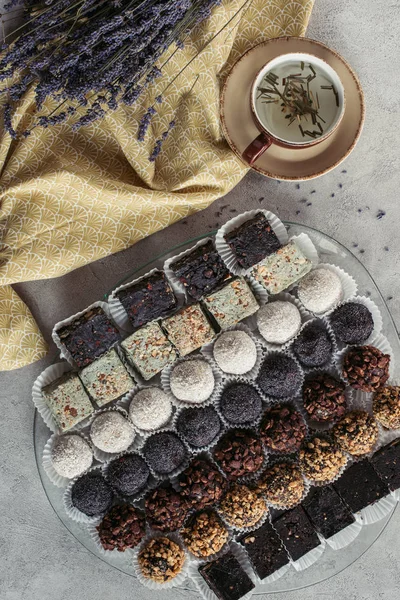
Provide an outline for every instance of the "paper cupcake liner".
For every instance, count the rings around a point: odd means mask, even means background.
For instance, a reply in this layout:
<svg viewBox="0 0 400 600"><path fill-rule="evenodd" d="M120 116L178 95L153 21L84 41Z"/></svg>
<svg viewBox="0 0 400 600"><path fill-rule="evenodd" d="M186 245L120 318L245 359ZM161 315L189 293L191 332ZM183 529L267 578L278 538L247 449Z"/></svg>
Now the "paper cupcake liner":
<svg viewBox="0 0 400 600"><path fill-rule="evenodd" d="M136 449L130 449L113 456L113 458L102 464L101 469L105 479L113 489L115 495L123 502L129 504L133 504L137 507L139 504L145 497L148 492L159 483L154 477L151 472L150 466L147 463L142 453ZM120 492L120 491L113 487L111 483L108 479L108 469L111 463L123 456L129 455L134 454L140 456L144 460L150 471L150 476L145 486L135 494L129 496Z"/></svg>
<svg viewBox="0 0 400 600"><path fill-rule="evenodd" d="M301 397L301 391L303 386L305 374L303 368L299 362L290 349L287 349L282 351L271 351L267 350L263 352L263 356L262 356L259 369L254 378L254 382L253 384L259 392L265 399L267 403L273 404L280 403L287 403L293 401L293 398ZM283 354L293 359L297 365L300 371L300 382L298 388L295 390L288 396L280 398L266 394L258 384L257 379L261 371L262 366L266 357L273 354Z"/></svg>
<svg viewBox="0 0 400 600"><path fill-rule="evenodd" d="M70 435L78 435L88 443L93 453L93 447L89 438L81 432L72 432L61 435L53 433L44 446L42 457L42 464L47 476L54 485L60 488L66 487L71 482L71 478L61 476L54 468L52 460L52 451L55 443L60 437L64 437ZM80 474L79 477L89 470L93 464L93 457L91 466ZM79 476L75 476L74 479Z"/></svg>
<svg viewBox="0 0 400 600"><path fill-rule="evenodd" d="M215 506L207 506L203 509L194 509L189 512L185 520L184 525L180 528L179 533L183 545L191 560L199 565L213 561L227 553L229 551L229 547L234 538L234 530L222 519ZM229 537L219 551L207 556L199 557L193 554L187 546L182 533L183 528L185 527L196 514L202 513L203 512L214 512L221 521L226 529Z"/></svg>
<svg viewBox="0 0 400 600"><path fill-rule="evenodd" d="M392 494L388 494L387 496L372 504L362 509L359 513L361 517L364 524L369 525L377 522L381 520L387 516L395 507L397 503L396 499L394 498Z"/></svg>
<svg viewBox="0 0 400 600"><path fill-rule="evenodd" d="M192 454L189 447L185 441L179 433L171 427L166 427L160 429L152 434L148 436L142 441L141 445L138 449L139 453L144 457L152 475L158 484L166 480L173 480L189 466L190 461L192 457ZM180 440L184 446L186 451L187 456L180 466L170 472L165 474L156 472L146 459L144 453L144 446L147 441L152 435L156 435L165 432L172 433L176 435Z"/></svg>
<svg viewBox="0 0 400 600"><path fill-rule="evenodd" d="M227 429L246 428L250 428L255 430L259 427L264 410L266 402L265 398L254 384L254 381L244 376L233 376L224 378L215 402L215 407L222 422ZM260 415L255 419L238 423L234 423L228 420L224 415L221 408L222 395L227 388L236 384L242 384L250 386L260 395L262 402Z"/></svg>
<svg viewBox="0 0 400 600"><path fill-rule="evenodd" d="M334 535L329 538L325 538L326 544L330 546L333 550L340 550L348 546L357 538L360 533L362 529L362 523L356 520L354 523L348 526Z"/></svg>
<svg viewBox="0 0 400 600"><path fill-rule="evenodd" d="M392 491L391 490L391 494L393 498L394 498L396 502L399 502L400 500L400 488L397 489Z"/></svg>
<svg viewBox="0 0 400 600"><path fill-rule="evenodd" d="M374 328L371 334L368 339L363 342L362 341L362 345L369 345L371 340L373 339L381 333L383 325L383 321L382 316L377 306L370 298L362 296L355 296L348 300L337 305L330 313L327 318L330 324L330 318L335 309L346 304L353 303L361 304L365 306L370 312L372 316L374 324ZM345 344L336 338L337 345L341 349L345 346L350 344ZM354 345L360 345L358 344L351 344Z"/></svg>
<svg viewBox="0 0 400 600"><path fill-rule="evenodd" d="M121 408L117 406L111 406L113 407L99 409L93 414L88 423L88 434L92 444L95 458L100 462L104 463L121 454L121 450L115 453L107 452L102 450L96 446L91 438L90 434L90 430L94 420L101 414L111 412L118 412L126 418L129 422L132 428L134 429L132 424L126 411ZM131 444L126 450L133 450L136 446L136 431L135 436Z"/></svg>
<svg viewBox="0 0 400 600"><path fill-rule="evenodd" d="M301 557L297 560L291 563L296 570L297 571L303 571L311 567L315 563L317 562L324 552L326 547L326 543L324 538L317 533L320 540L320 545L315 548Z"/></svg>
<svg viewBox="0 0 400 600"><path fill-rule="evenodd" d="M227 432L227 428L221 419L221 428L219 432L212 442L204 446L196 447L191 444L185 440L185 442L189 449L193 457L199 458L199 455L205 453L210 453L212 449L218 442L223 435ZM186 407L182 407L176 410L173 416L171 428L180 435L177 428L177 424L178 418L180 414ZM220 419L221 418L215 406L214 407ZM196 406L192 407L196 409Z"/></svg>
<svg viewBox="0 0 400 600"><path fill-rule="evenodd" d="M240 266L234 253L225 240L224 236L255 216L256 214L263 213L268 220L281 245L287 244L288 240L288 236L286 228L280 219L273 212L262 209L247 211L229 220L218 230L215 238L216 248L228 269L235 275L241 275L248 274L252 267L245 269Z"/></svg>
<svg viewBox="0 0 400 600"><path fill-rule="evenodd" d="M331 368L335 366L335 358L338 352L338 349L333 331L329 323L326 319L319 317L311 317L307 322L303 324L300 330L297 335L293 338L288 346L288 350L298 361L300 365L303 370L305 375L311 374L317 371L323 371L327 369ZM332 352L330 357L327 362L323 365L313 366L309 366L303 365L295 354L293 345L296 340L307 326L308 326L313 322L320 322L327 332L332 345Z"/></svg>
<svg viewBox="0 0 400 600"><path fill-rule="evenodd" d="M295 459L288 455L283 454L279 455L270 455L268 464L267 469L268 469L278 463L287 463L295 465L299 470L303 480L304 484L304 488L303 493L299 500L289 505L277 504L269 500L263 490L261 490L262 494L266 501L268 506L275 509L284 511L292 509L302 503L308 494L311 486L309 482L303 475L299 466L299 462ZM260 473L259 478L262 478L264 473L266 469L264 469L262 473Z"/></svg>
<svg viewBox="0 0 400 600"><path fill-rule="evenodd" d="M71 496L73 487L76 482L83 475L81 475L70 481L68 486L65 490L63 497L63 503L66 514L73 520L78 523L84 523L86 524L99 522L99 520L103 517L105 513L99 515L93 516L89 516L79 510L74 506L73 507ZM96 465L90 468L86 473L97 471L101 472L101 466Z"/></svg>
<svg viewBox="0 0 400 600"><path fill-rule="evenodd" d="M117 402L116 406L121 408L127 413L128 417L134 428L137 433L144 438L149 436L163 428L168 427L173 427L174 418L175 410L175 399L172 394L168 394L169 400L171 401L172 409L171 415L169 419L159 427L155 429L149 430L145 430L134 424L130 417L129 408L131 402L138 392L142 391L144 389L151 388L155 387L166 393L159 385L153 384L155 385L139 385L135 386L132 390Z"/></svg>
<svg viewBox="0 0 400 600"><path fill-rule="evenodd" d="M346 469L348 465L350 459L350 455L343 450L333 439L331 436L324 432L317 432L310 435L305 438L304 443L310 442L317 437L330 442L337 446L341 451L344 455L345 459L345 463L334 476L329 479L324 480L320 481L313 479L305 474L301 467L301 462L299 458L300 469L302 473L305 480L309 482L310 486L317 487L323 487L327 485L331 484L339 479Z"/></svg>

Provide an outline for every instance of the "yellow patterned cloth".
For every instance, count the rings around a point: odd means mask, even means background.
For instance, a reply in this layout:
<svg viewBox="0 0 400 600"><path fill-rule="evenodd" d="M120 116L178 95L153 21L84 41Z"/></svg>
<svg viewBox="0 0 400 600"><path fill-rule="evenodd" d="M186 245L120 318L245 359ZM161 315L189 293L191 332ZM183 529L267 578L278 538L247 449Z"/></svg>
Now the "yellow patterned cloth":
<svg viewBox="0 0 400 600"><path fill-rule="evenodd" d="M263 40L284 35L304 35L314 0L252 0L239 12L245 0L224 0L207 21L193 33L183 50L178 51L163 69L163 77L155 82L134 107L122 107L102 120L75 132L68 123L47 129L35 128L28 139L14 141L3 131L0 140L0 235L0 370L11 370L28 364L46 355L46 345L30 312L9 284L58 276L85 264L130 246L139 240L208 205L234 187L246 173L246 168L232 153L222 136L219 120L219 83L239 57L250 48ZM143 142L137 142L138 122L146 109L196 53L205 48L169 88ZM29 127L35 112L33 90L21 103L13 119L13 127L23 131ZM148 160L156 141L168 127L171 118L177 121L155 163ZM52 101L45 106L50 111L56 106ZM217 32L225 26L224 30L205 47Z"/></svg>

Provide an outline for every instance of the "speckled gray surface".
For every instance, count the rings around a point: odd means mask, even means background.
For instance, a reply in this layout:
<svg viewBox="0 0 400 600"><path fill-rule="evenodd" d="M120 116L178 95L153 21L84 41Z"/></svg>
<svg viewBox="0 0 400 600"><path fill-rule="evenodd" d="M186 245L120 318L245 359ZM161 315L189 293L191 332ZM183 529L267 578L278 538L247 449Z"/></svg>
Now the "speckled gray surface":
<svg viewBox="0 0 400 600"><path fill-rule="evenodd" d="M400 28L399 2L383 0L317 0L307 34L332 46L351 62L361 79L366 94L367 116L364 132L355 151L342 166L322 178L300 185L270 181L251 173L227 196L207 209L139 243L135 247L53 280L21 284L15 287L30 306L48 340L52 324L84 307L98 298L129 270L165 249L201 232L209 230L228 216L227 211L234 206L238 211L259 206L259 198L264 197L262 205L280 214L283 219L297 221L321 229L354 251L375 279L390 307L398 327L400 323L400 246L398 228L400 213L398 190L400 186L400 154L398 140L400 109L397 67L400 55L397 36ZM0 418L0 436L2 448L0 487L0 596L2 600L108 600L112 598L166 598L191 597L187 592L176 590L165 592L163 596L140 587L130 578L107 566L92 555L73 538L57 518L48 503L37 475L32 444L33 409L30 400L30 389L34 379L56 354L53 346L46 360L18 371L0 374L0 391L3 409ZM389 527L360 560L333 579L302 591L268 596L271 600L313 600L318 598L352 600L393 600L400 595L399 544L400 511L396 512ZM379 220L375 217L380 209L387 213Z"/></svg>

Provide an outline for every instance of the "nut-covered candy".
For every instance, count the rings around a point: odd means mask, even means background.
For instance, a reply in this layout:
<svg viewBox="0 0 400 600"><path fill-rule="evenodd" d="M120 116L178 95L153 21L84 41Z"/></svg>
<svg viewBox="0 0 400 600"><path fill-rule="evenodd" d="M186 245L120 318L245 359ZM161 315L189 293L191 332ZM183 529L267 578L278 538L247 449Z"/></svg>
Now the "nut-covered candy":
<svg viewBox="0 0 400 600"><path fill-rule="evenodd" d="M183 540L186 546L192 554L199 558L207 557L219 552L227 541L229 536L227 528L223 523L218 515L213 511L207 510L193 515L185 525L181 532Z"/></svg>
<svg viewBox="0 0 400 600"><path fill-rule="evenodd" d="M295 409L291 404L280 404L274 406L265 412L260 427L260 434L263 442L267 448L275 451L289 453L294 452L298 450L306 434L306 426L303 418L300 412Z"/></svg>
<svg viewBox="0 0 400 600"><path fill-rule="evenodd" d="M311 419L317 422L327 423L335 421L345 414L347 405L345 393L345 384L327 373L321 373L305 381L302 392L304 408Z"/></svg>
<svg viewBox="0 0 400 600"><path fill-rule="evenodd" d="M115 550L122 552L129 548L133 548L139 544L145 534L145 519L143 514L135 507L127 504L115 505L103 518L97 528L100 541L104 549L110 551Z"/></svg>
<svg viewBox="0 0 400 600"><path fill-rule="evenodd" d="M187 500L188 504L192 507L199 509L209 505L212 505L219 501L227 486L227 481L217 468L210 461L199 458L195 458L190 464L188 468L179 476L178 482L182 497Z"/></svg>
<svg viewBox="0 0 400 600"><path fill-rule="evenodd" d="M230 479L235 479L257 472L262 466L264 459L262 444L255 434L248 430L240 429L236 429L228 432L221 438L214 450L213 457Z"/></svg>
<svg viewBox="0 0 400 600"><path fill-rule="evenodd" d="M380 389L375 393L373 401L373 412L376 419L387 429L396 429L400 428L400 386L393 386L389 385Z"/></svg>
<svg viewBox="0 0 400 600"><path fill-rule="evenodd" d="M297 504L301 499L303 495L305 487L304 480L298 467L294 464L286 462L279 462L266 469L258 481L258 486L263 492L267 500L278 507L291 507Z"/></svg>
<svg viewBox="0 0 400 600"><path fill-rule="evenodd" d="M319 437L315 437L308 441L304 442L300 451L299 462L301 470L308 479L318 482L328 482L334 479L338 474L347 461L345 454L341 449L330 440Z"/></svg>
<svg viewBox="0 0 400 600"><path fill-rule="evenodd" d="M165 583L175 578L182 570L185 560L185 556L184 552L177 543L166 537L152 538L143 548L138 555L138 561L142 574L146 579L150 579L158 583Z"/></svg>
<svg viewBox="0 0 400 600"><path fill-rule="evenodd" d="M179 493L175 491L171 484L169 484L151 491L146 497L145 502L145 511L147 520L150 526L154 529L166 532L177 530L182 526L188 512L188 506L186 501Z"/></svg>
<svg viewBox="0 0 400 600"><path fill-rule="evenodd" d="M389 373L390 355L383 353L374 346L368 345L351 348L347 353L344 359L343 366L343 375L352 387L367 392L374 392L385 384L389 377Z"/></svg>
<svg viewBox="0 0 400 600"><path fill-rule="evenodd" d="M264 515L268 510L267 506L264 500L257 491L251 489L247 486L233 483L222 499L220 505L220 511L227 523L232 526L239 529L246 527L251 527L257 523Z"/></svg>
<svg viewBox="0 0 400 600"><path fill-rule="evenodd" d="M366 411L353 411L349 412L333 427L332 432L335 440L341 447L344 450L355 456L366 454L372 451L378 438L378 428L375 420Z"/></svg>

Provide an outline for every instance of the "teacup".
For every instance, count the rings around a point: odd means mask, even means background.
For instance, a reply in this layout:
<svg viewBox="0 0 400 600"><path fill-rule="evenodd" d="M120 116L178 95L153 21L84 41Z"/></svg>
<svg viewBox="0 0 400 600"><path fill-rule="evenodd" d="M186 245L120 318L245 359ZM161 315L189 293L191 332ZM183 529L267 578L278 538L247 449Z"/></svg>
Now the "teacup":
<svg viewBox="0 0 400 600"><path fill-rule="evenodd" d="M341 81L335 70L323 60L313 55L304 53L288 53L269 61L258 73L252 85L250 100L253 117L256 124L261 133L249 144L242 154L243 159L251 165L273 144L290 149L302 149L318 144L332 135L339 125L343 117L345 109L345 92Z"/></svg>

